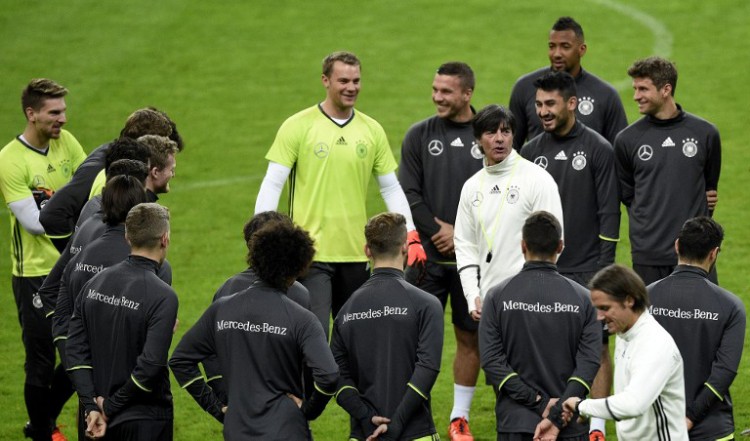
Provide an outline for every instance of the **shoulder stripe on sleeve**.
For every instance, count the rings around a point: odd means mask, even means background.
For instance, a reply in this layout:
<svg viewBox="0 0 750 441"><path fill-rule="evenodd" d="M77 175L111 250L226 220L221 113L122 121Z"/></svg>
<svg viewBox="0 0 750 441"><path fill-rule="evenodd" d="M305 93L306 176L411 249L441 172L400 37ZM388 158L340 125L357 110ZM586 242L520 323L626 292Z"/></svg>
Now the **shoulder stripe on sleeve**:
<svg viewBox="0 0 750 441"><path fill-rule="evenodd" d="M188 381L182 385L181 386L183 389L188 387L192 384L199 380L202 380L204 376L200 375ZM137 381L136 384L138 385Z"/></svg>
<svg viewBox="0 0 750 441"><path fill-rule="evenodd" d="M137 387L145 391L150 393L152 390L147 388L138 382L135 377L131 374L131 379Z"/></svg>
<svg viewBox="0 0 750 441"><path fill-rule="evenodd" d="M615 422L619 422L620 420L612 411L609 405L608 398L605 398L605 404L608 411L612 417L612 418Z"/></svg>
<svg viewBox="0 0 750 441"><path fill-rule="evenodd" d="M503 385L511 378L518 375L517 373L513 372L505 377L500 383L498 386L498 391L502 389Z"/></svg>
<svg viewBox="0 0 750 441"><path fill-rule="evenodd" d="M93 369L93 367L92 366L84 365L80 365L78 366L74 366L67 369L67 371L71 371L83 369Z"/></svg>
<svg viewBox="0 0 750 441"><path fill-rule="evenodd" d="M717 396L719 400L723 402L724 400L724 398L713 386L706 382L704 384L711 392Z"/></svg>
<svg viewBox="0 0 750 441"><path fill-rule="evenodd" d="M426 400L430 399L416 387L416 386L409 382L409 383L406 384L424 399Z"/></svg>
<svg viewBox="0 0 750 441"><path fill-rule="evenodd" d="M590 387L584 380L579 377L571 377L567 380L570 381L575 381L583 385L586 389L588 393L591 393Z"/></svg>
<svg viewBox="0 0 750 441"><path fill-rule="evenodd" d="M359 393L359 391L354 387L350 385L343 385L335 394L335 398L338 399L338 397L343 391L347 389L351 389L355 391L358 395Z"/></svg>
<svg viewBox="0 0 750 441"><path fill-rule="evenodd" d="M661 396L652 405L656 420L656 431L659 441L664 441L671 440L671 436L669 430L667 416L662 403Z"/></svg>
<svg viewBox="0 0 750 441"><path fill-rule="evenodd" d="M329 392L325 391L318 386L317 383L314 382L314 388L319 392L327 396L335 396L333 395L337 392Z"/></svg>
<svg viewBox="0 0 750 441"><path fill-rule="evenodd" d="M598 237L599 237L599 239L606 241L614 242L618 242L621 240L618 238L611 238L600 234Z"/></svg>

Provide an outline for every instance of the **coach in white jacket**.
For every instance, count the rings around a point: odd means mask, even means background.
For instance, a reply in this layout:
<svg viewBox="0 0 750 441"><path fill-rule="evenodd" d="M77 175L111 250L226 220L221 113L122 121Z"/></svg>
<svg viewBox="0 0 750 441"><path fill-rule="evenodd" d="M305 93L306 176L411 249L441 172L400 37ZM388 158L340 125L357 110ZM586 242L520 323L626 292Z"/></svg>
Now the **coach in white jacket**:
<svg viewBox="0 0 750 441"><path fill-rule="evenodd" d="M563 215L558 188L553 178L543 169L521 157L512 147L515 120L511 112L502 106L490 105L477 112L472 121L473 132L485 157L483 168L466 181L461 193L454 233L454 240L457 265L470 313L476 321L481 317L481 301L491 287L520 271L525 261L521 251L522 228L527 216L536 211L548 211L562 221Z"/></svg>
<svg viewBox="0 0 750 441"><path fill-rule="evenodd" d="M623 441L634 440L666 440L677 441L688 440L685 412L683 361L679 350L671 336L653 317L648 311L649 301L645 286L639 277L631 269L618 265L610 265L597 273L590 283L592 301L607 325L610 334L617 334L615 352L615 394L606 398L581 400L575 396L565 401L564 407L570 413L615 420L618 439ZM537 431L537 439L546 440L555 439L541 427Z"/></svg>

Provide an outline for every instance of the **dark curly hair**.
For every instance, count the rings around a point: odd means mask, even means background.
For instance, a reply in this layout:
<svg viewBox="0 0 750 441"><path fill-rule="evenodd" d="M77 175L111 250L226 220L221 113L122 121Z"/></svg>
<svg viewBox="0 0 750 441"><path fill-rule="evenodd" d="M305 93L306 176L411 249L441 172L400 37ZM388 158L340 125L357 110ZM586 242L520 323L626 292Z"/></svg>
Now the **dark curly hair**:
<svg viewBox="0 0 750 441"><path fill-rule="evenodd" d="M252 235L250 247L250 258L251 264L259 278L277 289L284 291L300 276L306 272L310 265L315 254L314 241L304 229L287 222L272 222L262 227Z"/></svg>
<svg viewBox="0 0 750 441"><path fill-rule="evenodd" d="M243 232L244 240L248 249L247 260L248 265L252 265L251 261L252 239L252 235L261 228L269 223L284 222L291 224L293 224L289 216L275 211L265 211L255 215L243 226Z"/></svg>

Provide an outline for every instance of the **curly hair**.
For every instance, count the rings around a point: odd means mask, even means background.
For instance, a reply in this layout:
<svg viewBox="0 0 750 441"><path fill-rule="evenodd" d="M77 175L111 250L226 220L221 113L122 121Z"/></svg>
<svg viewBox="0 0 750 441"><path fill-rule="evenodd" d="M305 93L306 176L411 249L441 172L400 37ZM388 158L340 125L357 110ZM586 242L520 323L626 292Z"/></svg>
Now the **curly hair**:
<svg viewBox="0 0 750 441"><path fill-rule="evenodd" d="M304 229L287 222L273 222L265 225L253 234L251 240L250 258L252 266L259 278L275 288L284 291L292 284L294 280L305 273L309 267L315 254L314 241Z"/></svg>
<svg viewBox="0 0 750 441"><path fill-rule="evenodd" d="M286 222L292 225L293 223L290 217L276 211L265 211L255 215L243 226L243 234L244 240L248 249L248 252L246 260L248 265L252 265L251 261L252 241L252 235L261 228L269 223Z"/></svg>

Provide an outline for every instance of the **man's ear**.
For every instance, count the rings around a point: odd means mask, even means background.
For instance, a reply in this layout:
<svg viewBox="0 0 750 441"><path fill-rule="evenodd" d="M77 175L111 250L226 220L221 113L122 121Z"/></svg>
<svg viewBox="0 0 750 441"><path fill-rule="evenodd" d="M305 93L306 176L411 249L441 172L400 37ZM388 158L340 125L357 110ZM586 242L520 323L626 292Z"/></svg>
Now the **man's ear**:
<svg viewBox="0 0 750 441"><path fill-rule="evenodd" d="M366 243L364 246L364 250L365 254L368 259L372 259L372 254L370 249L368 245Z"/></svg>

